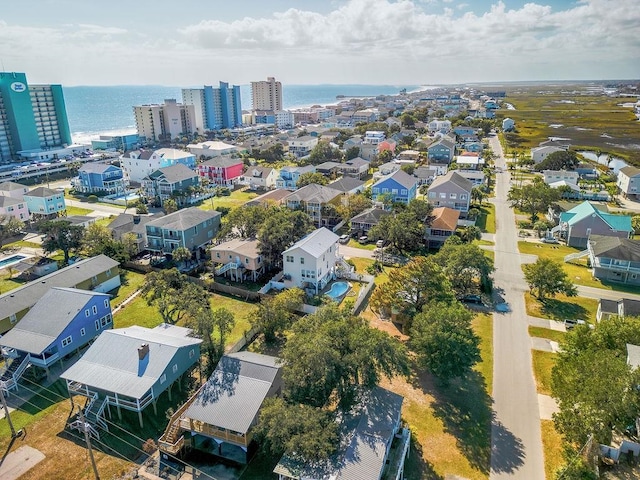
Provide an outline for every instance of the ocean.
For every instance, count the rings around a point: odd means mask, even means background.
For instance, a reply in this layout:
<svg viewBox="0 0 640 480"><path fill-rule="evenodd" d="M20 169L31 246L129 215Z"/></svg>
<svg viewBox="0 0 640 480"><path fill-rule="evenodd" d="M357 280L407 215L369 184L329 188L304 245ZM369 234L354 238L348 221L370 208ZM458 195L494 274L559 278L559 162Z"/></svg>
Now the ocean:
<svg viewBox="0 0 640 480"><path fill-rule="evenodd" d="M122 132L135 130L135 125L132 106L136 105L160 103L171 98L181 101L181 87L153 86L78 86L74 87L63 87L65 100L71 131L74 139L87 139L99 133L112 132ZM283 85L283 108L288 109L316 105L335 104L337 95L354 96L368 96L398 94L403 87L412 92L421 87L414 85ZM251 92L250 85L241 85L242 108L248 111L251 107Z"/></svg>

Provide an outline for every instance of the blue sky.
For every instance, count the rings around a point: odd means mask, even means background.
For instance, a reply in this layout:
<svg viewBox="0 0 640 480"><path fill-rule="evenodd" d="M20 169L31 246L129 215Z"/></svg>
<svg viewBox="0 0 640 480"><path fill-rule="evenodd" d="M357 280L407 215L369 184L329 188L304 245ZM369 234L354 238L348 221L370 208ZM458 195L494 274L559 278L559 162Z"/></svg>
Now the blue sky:
<svg viewBox="0 0 640 480"><path fill-rule="evenodd" d="M348 83L390 84L427 84L543 80L598 79L636 79L640 77L640 11L636 0L515 1L467 0L238 0L234 2L201 0L111 0L105 3L86 0L24 0L5 2L0 10L0 58L5 70L26 72L30 82L62 83L66 85L158 84L179 86L217 83L221 79L238 85L270 76L291 84Z"/></svg>

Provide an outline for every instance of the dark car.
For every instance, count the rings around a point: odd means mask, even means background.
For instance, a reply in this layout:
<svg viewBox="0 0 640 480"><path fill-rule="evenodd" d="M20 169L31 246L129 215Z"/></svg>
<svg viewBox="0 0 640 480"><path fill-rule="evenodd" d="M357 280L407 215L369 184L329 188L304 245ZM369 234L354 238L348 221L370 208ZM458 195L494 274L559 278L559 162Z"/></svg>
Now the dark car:
<svg viewBox="0 0 640 480"><path fill-rule="evenodd" d="M481 305L483 304L482 297L479 295L469 294L471 295L465 295L461 297L459 297L459 300L464 303L476 304Z"/></svg>

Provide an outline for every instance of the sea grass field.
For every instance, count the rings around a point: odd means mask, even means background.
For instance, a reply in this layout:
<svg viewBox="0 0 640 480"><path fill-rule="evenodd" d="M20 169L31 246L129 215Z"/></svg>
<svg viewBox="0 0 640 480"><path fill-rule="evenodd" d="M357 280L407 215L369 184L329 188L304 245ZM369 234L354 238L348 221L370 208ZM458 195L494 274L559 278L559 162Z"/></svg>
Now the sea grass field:
<svg viewBox="0 0 640 480"><path fill-rule="evenodd" d="M516 132L505 134L508 148L517 151L526 151L551 137L561 137L570 139L574 150L592 150L623 158L629 163L640 166L640 124L632 108L622 104L632 104L638 100L634 97L614 97L593 93L585 85L570 87L566 85L557 89L546 87L542 91L540 86L508 90L504 102L513 105L514 109L501 108L496 115L499 119L509 117L515 120Z"/></svg>

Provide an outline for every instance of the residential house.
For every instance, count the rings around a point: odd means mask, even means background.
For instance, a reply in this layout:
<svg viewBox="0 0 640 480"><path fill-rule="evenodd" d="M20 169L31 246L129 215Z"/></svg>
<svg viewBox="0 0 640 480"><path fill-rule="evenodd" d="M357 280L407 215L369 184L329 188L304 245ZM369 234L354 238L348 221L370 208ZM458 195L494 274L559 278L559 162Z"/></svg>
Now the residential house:
<svg viewBox="0 0 640 480"><path fill-rule="evenodd" d="M66 210L66 206L64 196L64 192L54 190L44 187L38 187L24 194L24 200L31 215L40 218L54 218Z"/></svg>
<svg viewBox="0 0 640 480"><path fill-rule="evenodd" d="M374 175L374 177L378 178L390 175L401 169L401 164L394 162L387 162L379 166L377 171Z"/></svg>
<svg viewBox="0 0 640 480"><path fill-rule="evenodd" d="M332 228L340 221L336 211L336 207L340 206L343 192L333 188L316 184L310 184L300 188L283 199L282 203L292 210L301 210L307 213L311 217L313 222L316 227L324 227Z"/></svg>
<svg viewBox="0 0 640 480"><path fill-rule="evenodd" d="M640 168L630 166L626 166L619 170L616 184L621 194L626 198L637 198L640 193Z"/></svg>
<svg viewBox="0 0 640 480"><path fill-rule="evenodd" d="M396 117L390 116L383 121L388 127L391 127L396 126L400 127L402 124L401 120Z"/></svg>
<svg viewBox="0 0 640 480"><path fill-rule="evenodd" d="M186 403L172 418L167 429L159 441L160 457L182 455L183 450L202 452L246 465L258 448L253 435L254 428L258 422L260 411L265 400L275 396L280 396L282 388L282 364L279 358L251 352L245 351L223 355L209 379Z"/></svg>
<svg viewBox="0 0 640 480"><path fill-rule="evenodd" d="M67 216L54 218L52 221L55 222L64 222L69 224L73 226L80 226L86 228L97 221L98 218L87 215L69 215Z"/></svg>
<svg viewBox="0 0 640 480"><path fill-rule="evenodd" d="M127 234L135 236L136 242L136 254L143 252L147 244L146 229L145 225L149 222L154 220L164 215L162 212L151 215L146 215L123 213L119 214L107 227L111 232L113 238L122 242Z"/></svg>
<svg viewBox="0 0 640 480"><path fill-rule="evenodd" d="M194 154L180 150L167 148L162 148L157 150L138 150L127 152L120 157L121 166L123 170L125 179L129 183L140 184L144 178L159 169L179 164L183 164L194 171L197 162Z"/></svg>
<svg viewBox="0 0 640 480"><path fill-rule="evenodd" d="M457 126L452 129L454 133L459 136L470 135L477 135L478 133L478 128L470 126L460 125Z"/></svg>
<svg viewBox="0 0 640 480"><path fill-rule="evenodd" d="M366 108L368 109L359 110L355 112L352 116L351 120L353 124L364 123L368 123L377 122L379 115L377 109Z"/></svg>
<svg viewBox="0 0 640 480"><path fill-rule="evenodd" d="M579 179L579 175L577 171L555 170L543 170L544 183L549 185L556 182L563 181L575 185L577 185Z"/></svg>
<svg viewBox="0 0 640 480"><path fill-rule="evenodd" d="M607 320L613 317L618 317L623 318L626 316L632 316L636 317L640 316L640 301L627 298L622 298L617 300L601 299L599 301L596 316L597 321Z"/></svg>
<svg viewBox="0 0 640 480"><path fill-rule="evenodd" d="M19 278L25 281L32 280L41 277L58 270L58 264L56 260L46 257L28 257L13 265L13 268L20 273Z"/></svg>
<svg viewBox="0 0 640 480"><path fill-rule="evenodd" d="M634 370L640 367L640 346L631 344L626 344L627 352L627 365L633 370Z"/></svg>
<svg viewBox="0 0 640 480"><path fill-rule="evenodd" d="M312 165L302 167L286 166L280 169L279 176L276 180L276 188L280 189L293 190L297 190L297 183L300 176L305 173L316 173L316 168Z"/></svg>
<svg viewBox="0 0 640 480"><path fill-rule="evenodd" d="M211 185L218 186L232 187L235 182L243 175L244 169L244 164L242 158L233 158L226 156L222 157L216 157L208 160L198 165L197 170L199 176L208 180Z"/></svg>
<svg viewBox="0 0 640 480"><path fill-rule="evenodd" d="M383 216L388 215L392 212L377 207L372 207L353 217L350 222L351 224L351 234L356 237L368 235L369 230L378 224Z"/></svg>
<svg viewBox="0 0 640 480"><path fill-rule="evenodd" d="M28 364L48 370L50 366L61 360L67 355L77 352L106 329L112 328L112 317L109 294L78 289L57 287L50 289L35 303L14 328L0 337L0 345L14 364L0 379L0 388L7 390L18 387L17 383Z"/></svg>
<svg viewBox="0 0 640 480"><path fill-rule="evenodd" d="M425 166L421 166L414 169L413 174L417 179L418 186L425 185L429 185L435 178L437 174L436 170Z"/></svg>
<svg viewBox="0 0 640 480"><path fill-rule="evenodd" d="M449 171L446 175L437 177L428 188L428 201L435 207L448 207L460 211L462 217L466 217L469 210L471 199L472 182L463 177L455 171Z"/></svg>
<svg viewBox="0 0 640 480"><path fill-rule="evenodd" d="M549 146L561 148L562 150L566 151L571 147L570 139L565 139L548 137L551 139L539 143L539 147L547 147Z"/></svg>
<svg viewBox="0 0 640 480"><path fill-rule="evenodd" d="M416 150L405 150L397 154L396 160L402 163L406 163L405 162L414 164L420 162L420 152Z"/></svg>
<svg viewBox="0 0 640 480"><path fill-rule="evenodd" d="M502 124L502 130L505 132L509 132L514 130L515 128L515 121L508 117L503 119Z"/></svg>
<svg viewBox="0 0 640 480"><path fill-rule="evenodd" d="M343 144L343 148L345 151L355 146L360 147L363 142L363 138L359 135L355 135L347 139Z"/></svg>
<svg viewBox="0 0 640 480"><path fill-rule="evenodd" d="M318 137L308 135L288 140L288 148L289 152L298 158L304 157L310 154L313 149L318 143L319 140Z"/></svg>
<svg viewBox="0 0 640 480"><path fill-rule="evenodd" d="M23 222L29 221L29 211L26 203L23 199L19 199L14 197L0 195L0 218L13 217Z"/></svg>
<svg viewBox="0 0 640 480"><path fill-rule="evenodd" d="M453 160L455 152L455 141L454 141L448 137L443 137L427 147L428 161L449 164Z"/></svg>
<svg viewBox="0 0 640 480"><path fill-rule="evenodd" d="M382 131L366 131L364 136L363 143L375 145L379 144L385 140L385 133Z"/></svg>
<svg viewBox="0 0 640 480"><path fill-rule="evenodd" d="M436 171L436 176L442 176L447 174L449 170L448 164L443 164L435 162L427 162L427 167Z"/></svg>
<svg viewBox="0 0 640 480"><path fill-rule="evenodd" d="M245 206L256 206L260 205L265 207L274 204L281 204L282 200L289 195L290 195L291 191L283 189L275 189L258 196L245 203Z"/></svg>
<svg viewBox="0 0 640 480"><path fill-rule="evenodd" d="M214 271L217 276L225 275L232 280L237 282L241 282L248 279L256 283L259 276L264 273L264 263L259 252L258 243L257 239L244 239L236 238L231 240L217 244L210 249L211 257L213 262L216 267Z"/></svg>
<svg viewBox="0 0 640 480"><path fill-rule="evenodd" d="M19 200L23 200L24 194L28 193L29 188L26 186L15 182L9 181L4 182L0 183L0 195L14 198Z"/></svg>
<svg viewBox="0 0 640 480"><path fill-rule="evenodd" d="M640 240L629 240L628 238L596 235L591 235L587 246L590 263L594 277L602 281L612 281L632 285L640 285Z"/></svg>
<svg viewBox="0 0 640 480"><path fill-rule="evenodd" d="M142 180L142 187L147 198L158 203L162 206L167 199L173 198L179 207L187 205L200 184L200 180L198 174L184 165L180 164L162 168L150 174Z"/></svg>
<svg viewBox="0 0 640 480"><path fill-rule="evenodd" d="M452 126L451 121L447 120L433 120L428 123L428 129L429 133L437 133L448 134L451 130Z"/></svg>
<svg viewBox="0 0 640 480"><path fill-rule="evenodd" d="M191 153L198 159L205 159L214 158L222 156L228 156L239 153L242 149L236 146L220 141L207 141L198 143L186 145Z"/></svg>
<svg viewBox="0 0 640 480"><path fill-rule="evenodd" d="M387 151L391 152L393 154L395 153L396 143L396 141L392 139L387 139L377 144L377 152L380 153Z"/></svg>
<svg viewBox="0 0 640 480"><path fill-rule="evenodd" d="M117 166L109 164L96 162L89 162L82 165L78 171L78 177L71 182L76 190L85 193L100 193L113 194L125 192L125 183L122 169Z"/></svg>
<svg viewBox="0 0 640 480"><path fill-rule="evenodd" d="M59 287L73 288L93 291L102 293L110 291L120 286L120 273L118 267L118 262L104 255L97 256L78 261L71 265L51 273L34 281L29 282L15 289L0 295L0 335L10 330L49 289Z"/></svg>
<svg viewBox="0 0 640 480"><path fill-rule="evenodd" d="M599 176L599 172L597 168L593 165L588 163L581 163L575 167L575 171L579 174L580 178L586 180L596 180Z"/></svg>
<svg viewBox="0 0 640 480"><path fill-rule="evenodd" d="M345 195L351 195L363 192L365 188L365 182L356 178L352 177L343 177L328 184L327 187L335 189L341 191Z"/></svg>
<svg viewBox="0 0 640 480"><path fill-rule="evenodd" d="M340 170L341 163L332 161L327 161L320 164L316 165L316 172L321 174L325 176L335 178Z"/></svg>
<svg viewBox="0 0 640 480"><path fill-rule="evenodd" d="M458 166L459 170L482 170L485 164L485 159L479 155L472 152L463 152L463 153L455 157L455 161Z"/></svg>
<svg viewBox="0 0 640 480"><path fill-rule="evenodd" d="M248 185L251 190L255 190L259 189L268 190L275 188L278 175L278 171L275 169L270 167L250 166L241 178L240 176L239 184L240 183Z"/></svg>
<svg viewBox="0 0 640 480"><path fill-rule="evenodd" d="M283 252L283 279L285 288L296 288L310 289L317 295L335 276L335 266L338 259L338 244L339 236L326 228L322 227L307 235Z"/></svg>
<svg viewBox="0 0 640 480"><path fill-rule="evenodd" d="M551 154L556 152L565 151L565 149L554 146L540 146L531 149L531 157L534 163L538 164L547 158L547 156Z"/></svg>
<svg viewBox="0 0 640 480"><path fill-rule="evenodd" d="M70 397L80 395L88 398L87 406L83 409L87 423L109 430L104 416L105 408L110 412L113 405L120 419L122 409L137 412L140 426L143 429L142 411L151 405L157 415L156 405L159 397L166 391L171 400L171 387L182 378L199 360L201 339L194 338L190 329L166 324L162 324L152 329L138 326L103 331L91 346L76 363L62 373L61 377L65 379Z"/></svg>
<svg viewBox="0 0 640 480"><path fill-rule="evenodd" d="M363 142L360 146L359 152L359 156L365 160L370 162L377 158L379 151L378 149L379 145L377 144L367 143Z"/></svg>
<svg viewBox="0 0 640 480"><path fill-rule="evenodd" d="M416 198L417 188L417 179L401 170L398 170L390 175L383 177L372 185L372 201L377 202L381 201L382 197L386 195L390 196L392 202L395 202L407 204L412 200Z"/></svg>
<svg viewBox="0 0 640 480"><path fill-rule="evenodd" d="M339 449L335 455L323 462L307 463L285 454L273 470L278 476L278 480L383 480L398 480L404 478L404 464L409 451L411 432L401 425L401 412L403 397L381 387L376 386L362 398L358 405L341 417Z"/></svg>
<svg viewBox="0 0 640 480"><path fill-rule="evenodd" d="M364 159L360 157L356 157L343 163L339 167L339 171L345 176L357 178L361 179L367 175L370 165L370 163Z"/></svg>
<svg viewBox="0 0 640 480"><path fill-rule="evenodd" d="M446 207L438 207L433 209L432 215L433 219L430 226L426 228L426 233L425 237L429 248L438 248L443 245L446 239L455 234L461 211Z"/></svg>
<svg viewBox="0 0 640 480"><path fill-rule="evenodd" d="M220 227L221 212L201 210L195 207L183 209L153 220L145 224L148 243L146 249L159 255L171 254L175 248L184 247L195 253L196 258L200 259L204 254L204 246L210 243L217 233Z"/></svg>
<svg viewBox="0 0 640 480"><path fill-rule="evenodd" d="M486 177L483 171L471 170L462 169L456 171L459 175L465 178L471 182L473 186L480 186L486 183Z"/></svg>
<svg viewBox="0 0 640 480"><path fill-rule="evenodd" d="M588 201L586 201L566 212L560 214L559 225L552 229L552 233L558 232L561 238L565 239L568 246L572 246L578 248L586 248L591 235L602 235L610 237L630 238L633 233L631 222L631 217L627 215L615 215L601 211Z"/></svg>

